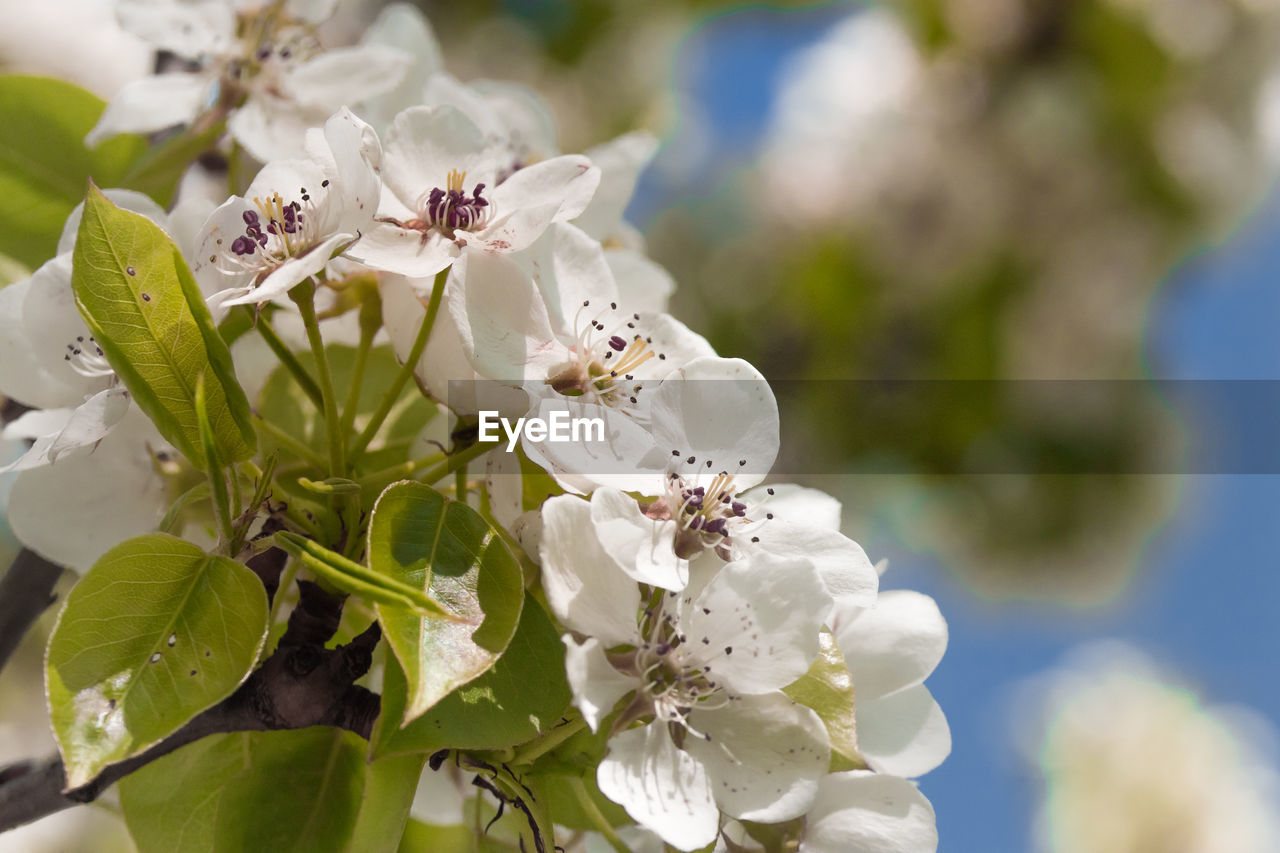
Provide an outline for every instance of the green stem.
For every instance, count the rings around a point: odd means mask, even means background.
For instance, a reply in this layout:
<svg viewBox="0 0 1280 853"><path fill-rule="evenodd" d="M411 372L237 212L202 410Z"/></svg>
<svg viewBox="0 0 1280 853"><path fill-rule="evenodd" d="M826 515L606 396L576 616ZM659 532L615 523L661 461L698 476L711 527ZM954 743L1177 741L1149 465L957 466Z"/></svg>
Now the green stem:
<svg viewBox="0 0 1280 853"><path fill-rule="evenodd" d="M268 625L274 625L277 616L283 602L287 596L301 563L297 558L290 558L281 577L274 597L271 603L268 621Z"/></svg>
<svg viewBox="0 0 1280 853"><path fill-rule="evenodd" d="M390 480L406 479L443 458L443 462L430 469L427 474L418 479L427 484L433 484L498 445L492 443L478 443L448 455L436 454L383 469L363 477L358 481L362 487L372 487Z"/></svg>
<svg viewBox="0 0 1280 853"><path fill-rule="evenodd" d="M576 776L571 776L568 780L569 785L584 812L592 821L595 827L618 853L632 853L621 839L590 796L581 778Z"/></svg>
<svg viewBox="0 0 1280 853"><path fill-rule="evenodd" d="M467 493L467 467L465 463L455 471L455 498L460 501L465 502Z"/></svg>
<svg viewBox="0 0 1280 853"><path fill-rule="evenodd" d="M586 723L583 718L577 717L549 731L517 751L512 759L508 764L514 766L525 766L530 765L539 758L562 744L586 727Z"/></svg>
<svg viewBox="0 0 1280 853"><path fill-rule="evenodd" d="M314 306L315 284L309 280L293 288L288 294L298 307L316 365L321 393L329 455L329 473L331 477L346 477L346 448L327 356Z"/></svg>
<svg viewBox="0 0 1280 853"><path fill-rule="evenodd" d="M436 275L424 318L407 358L380 402L379 406L353 446L350 456L353 463L358 462L390 412L407 383L413 376L427 342L442 300L443 292L450 268L446 268Z"/></svg>
<svg viewBox="0 0 1280 853"><path fill-rule="evenodd" d="M306 369L276 332L264 316L259 316L256 321L256 328L283 366L288 370L299 386L315 404L318 409L323 409L323 396L320 388Z"/></svg>
<svg viewBox="0 0 1280 853"><path fill-rule="evenodd" d="M254 426L259 430L266 433L286 450L318 467L323 468L327 461L313 449L280 428L265 420L255 413L251 415Z"/></svg>
<svg viewBox="0 0 1280 853"><path fill-rule="evenodd" d="M342 433L344 437L351 434L358 407L364 376L373 339L378 329L368 329L362 325L351 382L343 409L342 422Z"/></svg>

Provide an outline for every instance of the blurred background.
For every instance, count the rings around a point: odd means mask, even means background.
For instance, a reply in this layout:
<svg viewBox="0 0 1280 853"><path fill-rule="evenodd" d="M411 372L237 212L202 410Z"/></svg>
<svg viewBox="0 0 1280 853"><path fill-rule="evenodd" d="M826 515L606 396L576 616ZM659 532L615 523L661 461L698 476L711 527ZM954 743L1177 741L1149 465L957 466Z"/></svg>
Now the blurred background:
<svg viewBox="0 0 1280 853"><path fill-rule="evenodd" d="M671 310L725 353L750 359L775 383L785 423L778 479L806 481L843 499L845 531L891 565L884 586L918 588L936 597L952 628L949 652L929 683L953 728L954 755L920 782L936 809L943 851L1060 851L1064 853L1269 853L1280 848L1274 726L1280 711L1272 654L1279 645L1280 555L1272 509L1280 504L1280 466L1252 462L1274 452L1276 412L1253 403L1276 397L1280 373L1279 202L1270 193L1280 160L1280 0L907 0L879 3L732 3L719 0L480 0L424 4L455 76L523 80L551 99L564 151L580 150L641 126L663 141L628 214L679 285ZM58 74L107 95L149 67L145 48L114 28L106 2L88 0L33 5L1 0L0 68ZM0 748L11 748L18 704L34 705L15 668L0 679ZM346 4L333 30L357 35L379 4ZM56 25L73 6L84 30ZM24 665L39 672L39 643L31 643Z"/></svg>

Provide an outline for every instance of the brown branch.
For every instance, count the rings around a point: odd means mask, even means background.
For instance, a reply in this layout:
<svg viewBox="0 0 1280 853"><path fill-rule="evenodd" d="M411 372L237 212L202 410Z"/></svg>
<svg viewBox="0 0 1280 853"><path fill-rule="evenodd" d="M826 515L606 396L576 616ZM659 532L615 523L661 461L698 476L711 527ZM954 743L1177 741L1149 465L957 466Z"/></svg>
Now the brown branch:
<svg viewBox="0 0 1280 853"><path fill-rule="evenodd" d="M300 599L275 652L229 698L198 715L171 736L137 756L108 767L95 780L79 788L64 791L65 777L61 760L25 762L0 769L0 832L98 797L107 787L135 770L187 744L216 733L294 729L326 724L350 730L367 739L380 707L379 696L352 683L368 670L381 633L376 622L346 645L326 650L324 646L337 630L344 600L307 581L299 581Z"/></svg>
<svg viewBox="0 0 1280 853"><path fill-rule="evenodd" d="M0 671L34 622L56 600L52 590L63 569L27 549L23 549L0 581Z"/></svg>

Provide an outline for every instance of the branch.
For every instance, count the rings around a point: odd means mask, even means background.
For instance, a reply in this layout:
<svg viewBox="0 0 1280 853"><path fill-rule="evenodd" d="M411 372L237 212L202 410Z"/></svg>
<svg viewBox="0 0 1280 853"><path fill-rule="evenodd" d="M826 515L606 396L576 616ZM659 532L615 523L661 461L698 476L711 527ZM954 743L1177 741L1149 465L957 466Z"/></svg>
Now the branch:
<svg viewBox="0 0 1280 853"><path fill-rule="evenodd" d="M34 622L54 601L53 588L63 569L27 549L23 549L0 581L0 671Z"/></svg>
<svg viewBox="0 0 1280 853"><path fill-rule="evenodd" d="M55 758L40 762L28 761L0 769L0 832L98 797L107 787L135 770L207 735L230 732L296 729L325 724L347 729L367 739L380 707L379 695L352 683L367 671L381 634L376 622L346 645L326 650L325 643L336 633L344 598L327 593L314 583L299 581L300 599L275 652L229 698L198 715L172 735L139 755L106 768L93 782L64 792L65 777L61 760Z"/></svg>

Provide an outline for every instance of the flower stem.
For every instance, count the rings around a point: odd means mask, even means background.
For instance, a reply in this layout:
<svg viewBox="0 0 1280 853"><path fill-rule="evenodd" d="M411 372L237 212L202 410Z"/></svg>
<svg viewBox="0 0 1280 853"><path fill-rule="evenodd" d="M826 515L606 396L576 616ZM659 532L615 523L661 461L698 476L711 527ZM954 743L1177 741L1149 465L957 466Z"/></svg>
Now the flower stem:
<svg viewBox="0 0 1280 853"><path fill-rule="evenodd" d="M317 369L326 429L329 457L329 473L331 477L346 477L346 446L326 352L314 306L315 284L307 280L289 291L290 298L295 302L302 318Z"/></svg>
<svg viewBox="0 0 1280 853"><path fill-rule="evenodd" d="M434 454L374 472L363 477L358 481L362 487L370 487L392 480L406 479L431 465L436 465L428 473L419 479L428 484L434 483L497 446L492 443L478 443L450 454Z"/></svg>
<svg viewBox="0 0 1280 853"><path fill-rule="evenodd" d="M372 298L366 299L360 310L360 335L349 389L343 409L342 424L342 434L344 438L351 434L359 403L364 377L373 340L381 326L381 315L380 302L375 291Z"/></svg>
<svg viewBox="0 0 1280 853"><path fill-rule="evenodd" d="M255 325L259 333L283 365L290 373L299 386L315 404L318 409L323 409L323 396L321 390L309 373L279 336L264 316L259 316L256 320Z"/></svg>
<svg viewBox="0 0 1280 853"><path fill-rule="evenodd" d="M577 776L570 776L567 781L584 813L591 819L596 828L605 838L613 848L620 853L630 853L630 849L625 844L591 798L581 778Z"/></svg>
<svg viewBox="0 0 1280 853"><path fill-rule="evenodd" d="M379 406L351 449L350 457L353 463L359 460L382 425L407 383L412 378L427 342L442 300L443 292L450 268L445 268L436 275L424 318L407 358L380 402Z"/></svg>
<svg viewBox="0 0 1280 853"><path fill-rule="evenodd" d="M255 413L250 415L255 427L262 432L266 433L282 447L297 456L318 467L322 467L326 464L326 460L310 447L304 444L296 438Z"/></svg>
<svg viewBox="0 0 1280 853"><path fill-rule="evenodd" d="M539 758L562 744L586 727L586 721L581 717L576 717L549 731L517 751L508 764L518 766L531 764Z"/></svg>

